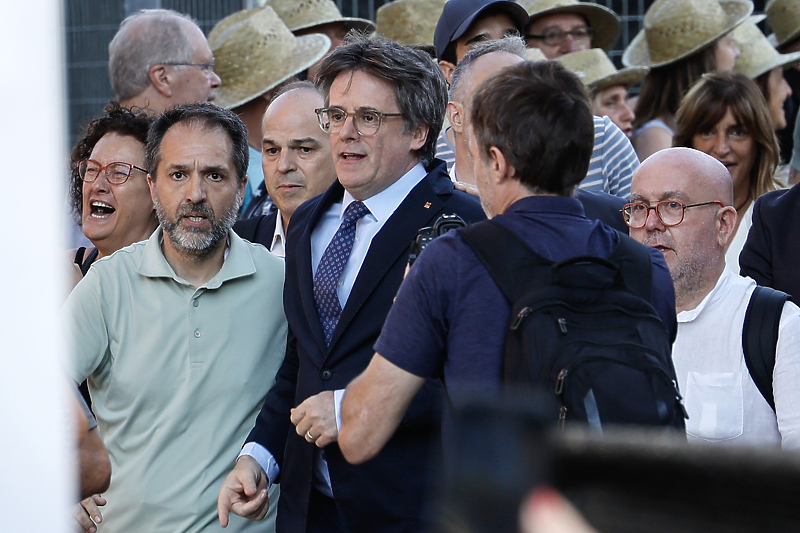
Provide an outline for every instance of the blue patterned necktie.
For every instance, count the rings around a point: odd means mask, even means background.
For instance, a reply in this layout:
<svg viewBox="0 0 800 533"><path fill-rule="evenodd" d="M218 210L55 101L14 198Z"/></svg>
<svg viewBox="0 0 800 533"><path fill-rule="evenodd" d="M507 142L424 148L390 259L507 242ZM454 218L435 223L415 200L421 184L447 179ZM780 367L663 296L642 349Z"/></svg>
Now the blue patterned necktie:
<svg viewBox="0 0 800 533"><path fill-rule="evenodd" d="M314 296L316 308L325 334L326 344L330 344L332 336L341 315L342 310L337 291L344 267L348 260L354 243L356 224L359 219L369 213L368 209L361 201L354 201L347 207L341 224L322 256L314 278Z"/></svg>

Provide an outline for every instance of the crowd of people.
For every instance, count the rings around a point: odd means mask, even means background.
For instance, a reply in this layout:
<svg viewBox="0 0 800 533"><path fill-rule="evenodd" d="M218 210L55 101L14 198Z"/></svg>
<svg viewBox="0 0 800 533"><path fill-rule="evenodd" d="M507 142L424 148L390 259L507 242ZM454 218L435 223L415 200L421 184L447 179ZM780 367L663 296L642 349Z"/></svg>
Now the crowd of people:
<svg viewBox="0 0 800 533"><path fill-rule="evenodd" d="M608 55L620 37L620 17L606 6L577 0L394 0L377 10L376 22L342 16L332 0L266 0L263 6L237 12L218 22L207 38L190 16L159 8L127 16L109 45L109 76L116 95L71 151L68 192L75 221L92 245L69 250L72 280L62 314L71 336L69 377L85 391L84 410L79 405L82 500L74 509L77 532L147 531L410 532L431 528L431 482L439 470L452 408L467 397L497 395L518 377L509 370L518 351L534 361L530 387L555 385L559 421L598 428L617 422L658 426L694 443L800 449L800 289L793 265L800 253L800 129L795 99L800 93L800 5L794 0L771 0L766 6L767 37L750 0L654 0L617 68ZM558 495L541 488L529 498L525 527L537 532L536 516L558 521L562 511L576 530L590 530ZM510 342L540 310L523 299L546 295L559 301L529 344ZM505 282L531 266L551 273L523 289L508 290ZM613 386L618 380L647 387L647 395ZM630 309L604 309L610 297L631 304ZM783 151L787 129L795 149ZM437 235L438 227L467 227Z"/></svg>

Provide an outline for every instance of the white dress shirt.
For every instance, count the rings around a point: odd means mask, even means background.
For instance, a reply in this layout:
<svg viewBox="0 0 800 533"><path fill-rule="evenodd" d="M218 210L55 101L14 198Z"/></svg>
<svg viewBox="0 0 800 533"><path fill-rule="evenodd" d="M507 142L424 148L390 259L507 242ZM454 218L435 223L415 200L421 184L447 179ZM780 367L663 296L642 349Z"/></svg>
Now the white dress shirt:
<svg viewBox="0 0 800 533"><path fill-rule="evenodd" d="M790 301L785 304L780 321L775 368L773 374L773 387L776 411L772 410L755 385L745 364L742 346L742 331L746 309L757 284L752 279L738 276L726 268L714 288L695 309L681 312L677 315L678 325L677 337L673 348L673 358L680 389L683 394L689 418L686 422L687 435L690 441L730 444L770 445L791 449L800 448L800 339L800 309Z"/></svg>

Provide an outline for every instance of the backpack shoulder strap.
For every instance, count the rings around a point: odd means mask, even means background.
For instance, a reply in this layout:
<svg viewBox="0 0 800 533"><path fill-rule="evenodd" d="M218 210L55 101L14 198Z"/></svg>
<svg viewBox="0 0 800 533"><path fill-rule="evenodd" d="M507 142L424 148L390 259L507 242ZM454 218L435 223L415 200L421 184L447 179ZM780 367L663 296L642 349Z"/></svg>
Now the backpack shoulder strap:
<svg viewBox="0 0 800 533"><path fill-rule="evenodd" d="M779 332L780 318L784 304L789 298L788 294L768 287L758 286L751 296L745 316L742 335L742 345L746 364L752 378L762 395L774 411L775 409L772 382L772 376L775 363L775 354Z"/></svg>
<svg viewBox="0 0 800 533"><path fill-rule="evenodd" d="M522 288L533 284L542 279L542 275L535 275L536 270L549 269L554 263L542 257L532 249L519 237L511 230L496 221L489 219L461 228L457 230L472 249L487 269L508 300L513 302L520 296Z"/></svg>

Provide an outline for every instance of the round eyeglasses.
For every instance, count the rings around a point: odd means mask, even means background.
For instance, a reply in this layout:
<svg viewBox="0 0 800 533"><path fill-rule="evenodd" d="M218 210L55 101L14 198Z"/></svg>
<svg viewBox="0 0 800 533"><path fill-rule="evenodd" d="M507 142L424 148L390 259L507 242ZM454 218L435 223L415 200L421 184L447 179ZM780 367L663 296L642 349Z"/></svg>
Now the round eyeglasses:
<svg viewBox="0 0 800 533"><path fill-rule="evenodd" d="M686 209L714 204L718 204L721 208L725 206L721 201L712 201L701 203L685 205L678 201L674 200L665 200L659 202L652 206L638 202L626 204L622 210L623 216L626 224L633 229L638 229L645 226L650 210L654 210L662 224L667 227L675 226L679 224L683 221Z"/></svg>
<svg viewBox="0 0 800 533"><path fill-rule="evenodd" d="M106 180L112 184L119 185L126 182L131 173L134 168L147 174L147 170L131 164L123 162L112 162L105 166L100 165L97 161L88 159L79 161L78 169L79 175L84 182L93 182L104 170Z"/></svg>
<svg viewBox="0 0 800 533"><path fill-rule="evenodd" d="M354 125L358 134L362 136L376 135L383 121L386 117L398 117L404 115L401 113L387 113L371 110L358 110L352 113L348 113L342 109L337 107L329 107L315 109L319 122L320 127L324 132L336 134L342 130L348 117L353 117Z"/></svg>
<svg viewBox="0 0 800 533"><path fill-rule="evenodd" d="M594 29L587 26L582 26L569 31L565 31L555 28L548 29L542 34L529 34L525 35L525 40L542 40L545 45L550 46L558 46L564 43L568 35L572 37L573 41L578 42L588 42L594 35Z"/></svg>

